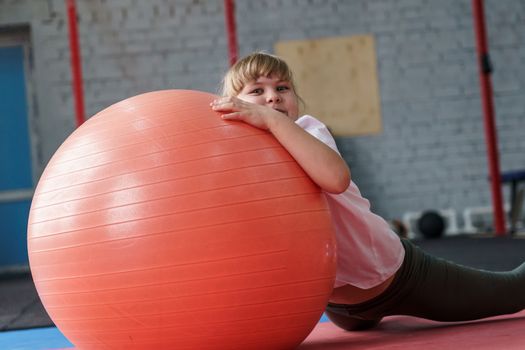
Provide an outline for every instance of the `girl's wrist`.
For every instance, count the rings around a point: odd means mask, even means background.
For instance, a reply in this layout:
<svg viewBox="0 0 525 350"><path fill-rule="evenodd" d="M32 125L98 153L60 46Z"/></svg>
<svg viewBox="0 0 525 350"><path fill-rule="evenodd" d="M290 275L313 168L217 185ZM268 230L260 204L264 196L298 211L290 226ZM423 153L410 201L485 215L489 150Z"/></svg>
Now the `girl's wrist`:
<svg viewBox="0 0 525 350"><path fill-rule="evenodd" d="M268 130L273 133L280 128L281 128L284 123L288 123L292 122L292 120L282 113L277 111L274 112L276 113L269 114L268 117Z"/></svg>

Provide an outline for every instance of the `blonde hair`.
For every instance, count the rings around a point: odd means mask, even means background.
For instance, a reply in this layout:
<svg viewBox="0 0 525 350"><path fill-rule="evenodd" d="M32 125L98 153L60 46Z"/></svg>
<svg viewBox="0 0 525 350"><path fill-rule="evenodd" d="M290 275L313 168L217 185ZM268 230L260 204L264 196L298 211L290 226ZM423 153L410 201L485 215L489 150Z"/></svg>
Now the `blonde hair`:
<svg viewBox="0 0 525 350"><path fill-rule="evenodd" d="M247 83L257 80L260 76L267 77L273 76L290 83L296 95L297 95L293 78L292 73L287 63L281 58L277 56L262 52L255 52L237 61L228 71L224 77L222 84L222 90L221 92L223 96L237 96Z"/></svg>

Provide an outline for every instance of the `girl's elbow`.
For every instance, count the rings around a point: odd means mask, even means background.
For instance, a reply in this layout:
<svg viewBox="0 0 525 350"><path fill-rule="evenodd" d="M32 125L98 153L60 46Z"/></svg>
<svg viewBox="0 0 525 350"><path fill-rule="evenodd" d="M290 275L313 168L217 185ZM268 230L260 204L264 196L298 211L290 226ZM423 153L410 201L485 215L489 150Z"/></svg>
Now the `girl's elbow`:
<svg viewBox="0 0 525 350"><path fill-rule="evenodd" d="M351 181L350 172L348 171L346 171L340 178L337 184L336 189L336 193L338 193L338 194L343 192L346 191L349 186Z"/></svg>
<svg viewBox="0 0 525 350"><path fill-rule="evenodd" d="M347 190L350 184L351 180L350 172L348 168L346 167L345 166L345 171L339 172L338 171L338 176L331 181L331 186L330 184L329 188L325 188L325 191L330 192L328 193L338 194L342 193Z"/></svg>

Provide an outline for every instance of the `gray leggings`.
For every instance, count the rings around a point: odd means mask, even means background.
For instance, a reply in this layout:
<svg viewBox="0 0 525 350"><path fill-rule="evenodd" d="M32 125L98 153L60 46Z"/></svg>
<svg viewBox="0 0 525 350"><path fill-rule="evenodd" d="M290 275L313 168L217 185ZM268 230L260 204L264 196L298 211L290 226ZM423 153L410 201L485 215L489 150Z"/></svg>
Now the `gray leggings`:
<svg viewBox="0 0 525 350"><path fill-rule="evenodd" d="M329 303L326 309L326 314L333 323L346 330L362 330L376 326L384 316L397 315L409 315L437 321L468 321L498 315L515 313L525 309L525 263L510 272L493 272L466 267L429 255L407 240L402 240L405 251L405 259L391 284L384 292L370 300L357 304L337 304Z"/></svg>

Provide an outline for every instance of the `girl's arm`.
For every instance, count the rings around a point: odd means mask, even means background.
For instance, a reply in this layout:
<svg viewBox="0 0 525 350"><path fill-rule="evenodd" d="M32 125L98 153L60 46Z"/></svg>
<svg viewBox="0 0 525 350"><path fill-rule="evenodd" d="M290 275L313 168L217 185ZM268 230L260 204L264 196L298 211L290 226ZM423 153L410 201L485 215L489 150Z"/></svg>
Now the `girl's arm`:
<svg viewBox="0 0 525 350"><path fill-rule="evenodd" d="M236 120L245 122L259 128L270 131L274 136L293 157L314 182L326 192L335 193L340 193L346 190L350 182L350 171L347 165L340 155L322 142L301 128L289 117L278 111L266 106L249 103L234 97L225 97L212 102L212 109L219 112L230 112L222 115L224 120Z"/></svg>

